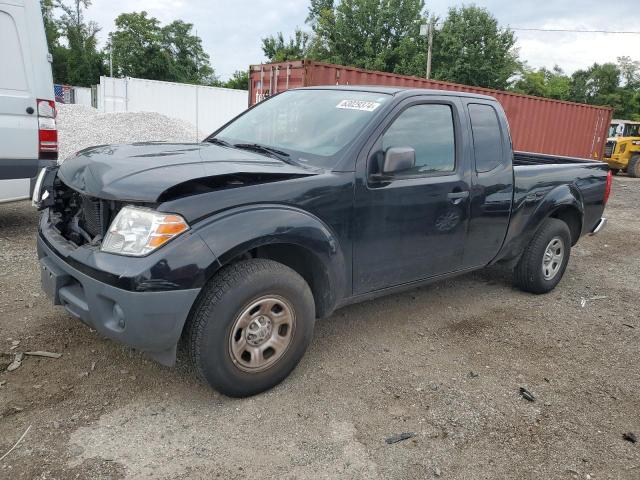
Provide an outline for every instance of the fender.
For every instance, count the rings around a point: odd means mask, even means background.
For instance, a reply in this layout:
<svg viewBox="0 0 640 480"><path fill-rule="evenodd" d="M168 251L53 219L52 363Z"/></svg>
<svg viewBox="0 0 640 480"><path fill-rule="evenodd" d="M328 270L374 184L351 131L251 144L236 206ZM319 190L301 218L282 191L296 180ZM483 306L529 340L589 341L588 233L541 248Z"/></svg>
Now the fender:
<svg viewBox="0 0 640 480"><path fill-rule="evenodd" d="M303 247L318 260L323 267L324 283L329 286L328 291L322 291L323 300L331 311L338 300L351 293L346 291L347 283L347 270L343 253L336 236L327 225L317 217L306 211L295 207L278 204L261 204L241 207L228 210L203 220L197 227L196 231L211 250L218 260L207 273L212 276L219 268L235 258L257 247L278 244L288 244Z"/></svg>
<svg viewBox="0 0 640 480"><path fill-rule="evenodd" d="M510 260L517 262L525 247L531 240L543 221L559 209L563 207L573 207L580 215L581 232L584 216L584 205L581 193L574 184L568 185L560 185L545 193L539 190L528 194L514 203L514 208L508 234L502 251L491 263L501 260Z"/></svg>

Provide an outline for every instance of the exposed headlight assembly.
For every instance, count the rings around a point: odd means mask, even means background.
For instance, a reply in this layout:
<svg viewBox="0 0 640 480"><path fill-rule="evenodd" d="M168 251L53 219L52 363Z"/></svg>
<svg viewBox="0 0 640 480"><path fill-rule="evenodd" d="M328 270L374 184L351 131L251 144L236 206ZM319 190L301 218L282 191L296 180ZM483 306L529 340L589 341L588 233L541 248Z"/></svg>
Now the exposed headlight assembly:
<svg viewBox="0 0 640 480"><path fill-rule="evenodd" d="M188 223L179 215L163 213L139 207L127 206L121 209L111 224L100 249L104 252L128 256L143 256L148 254L189 229Z"/></svg>

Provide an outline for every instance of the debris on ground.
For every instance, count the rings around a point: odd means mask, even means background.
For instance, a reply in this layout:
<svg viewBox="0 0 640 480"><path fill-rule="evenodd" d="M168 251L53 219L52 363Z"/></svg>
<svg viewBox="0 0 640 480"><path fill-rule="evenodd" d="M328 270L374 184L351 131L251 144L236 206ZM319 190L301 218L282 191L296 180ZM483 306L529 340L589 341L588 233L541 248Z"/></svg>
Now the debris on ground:
<svg viewBox="0 0 640 480"><path fill-rule="evenodd" d="M637 436L632 432L627 432L623 434L623 439L629 442L633 443L637 443Z"/></svg>
<svg viewBox="0 0 640 480"><path fill-rule="evenodd" d="M471 378L475 378L479 377L479 373L472 371L471 370L468 374L468 377Z"/></svg>
<svg viewBox="0 0 640 480"><path fill-rule="evenodd" d="M17 348L20 344L20 340L13 340L11 343L10 350L13 350Z"/></svg>
<svg viewBox="0 0 640 480"><path fill-rule="evenodd" d="M170 118L156 112L119 112L101 113L96 109L90 106L75 104L56 104L57 110L57 125L60 149L59 156L62 160L82 149L96 145L127 143L147 141L188 142L201 141L205 135L201 133L196 134L196 128L189 123L181 120Z"/></svg>
<svg viewBox="0 0 640 480"><path fill-rule="evenodd" d="M19 368L20 367L24 356L22 352L18 352L20 353L16 353L12 362L7 368L6 370L7 372L11 372Z"/></svg>
<svg viewBox="0 0 640 480"><path fill-rule="evenodd" d="M45 357L57 359L61 357L62 355L63 354L53 352L41 351L32 351L24 353L26 354L24 355Z"/></svg>
<svg viewBox="0 0 640 480"><path fill-rule="evenodd" d="M393 444L412 438L416 436L417 435L413 432L406 432L395 435L394 435L385 439L385 443L389 444Z"/></svg>
<svg viewBox="0 0 640 480"><path fill-rule="evenodd" d="M20 443L24 438L27 434L31 428L31 424L28 427L22 435L14 445L1 457L0 456L0 461L4 460Z"/></svg>
<svg viewBox="0 0 640 480"><path fill-rule="evenodd" d="M535 397L529 390L524 387L520 387L519 391L521 396L525 399L531 402L535 402Z"/></svg>

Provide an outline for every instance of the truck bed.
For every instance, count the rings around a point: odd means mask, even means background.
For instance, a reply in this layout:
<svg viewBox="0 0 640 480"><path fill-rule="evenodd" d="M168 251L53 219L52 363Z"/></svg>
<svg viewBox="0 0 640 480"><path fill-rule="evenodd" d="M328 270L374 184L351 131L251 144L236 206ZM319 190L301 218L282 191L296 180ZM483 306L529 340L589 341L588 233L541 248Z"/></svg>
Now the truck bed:
<svg viewBox="0 0 640 480"><path fill-rule="evenodd" d="M554 164L578 164L599 162L598 160L594 160L582 158L553 155L518 151L514 151L513 156L513 165L516 166L547 165Z"/></svg>

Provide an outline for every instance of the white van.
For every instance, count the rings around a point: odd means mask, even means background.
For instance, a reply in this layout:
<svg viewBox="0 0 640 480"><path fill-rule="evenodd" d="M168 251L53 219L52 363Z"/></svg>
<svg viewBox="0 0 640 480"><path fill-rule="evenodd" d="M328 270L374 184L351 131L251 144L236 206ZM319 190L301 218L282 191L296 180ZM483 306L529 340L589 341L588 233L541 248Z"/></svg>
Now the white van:
<svg viewBox="0 0 640 480"><path fill-rule="evenodd" d="M51 57L48 51L39 0L0 0L0 203L29 197L31 180L36 177L39 169L56 163L58 152L57 132L55 121L55 100L51 66Z"/></svg>

